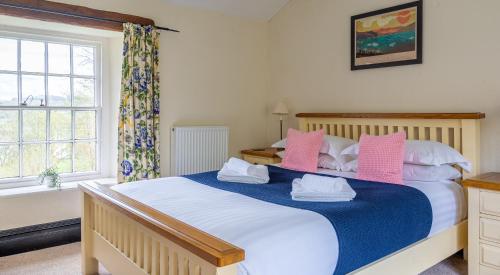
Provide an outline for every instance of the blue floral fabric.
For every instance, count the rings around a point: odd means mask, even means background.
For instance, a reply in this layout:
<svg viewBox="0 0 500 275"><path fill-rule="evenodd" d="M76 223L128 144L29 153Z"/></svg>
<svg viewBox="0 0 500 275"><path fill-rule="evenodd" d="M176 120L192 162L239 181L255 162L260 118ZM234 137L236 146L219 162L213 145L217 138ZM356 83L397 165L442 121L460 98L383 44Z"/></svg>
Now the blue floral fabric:
<svg viewBox="0 0 500 275"><path fill-rule="evenodd" d="M124 23L124 32L122 75L118 137L118 166L118 182L127 182L160 177L159 132L159 115L160 111L159 76L158 68L159 62L159 33L154 27L148 26L144 27L130 23Z"/></svg>

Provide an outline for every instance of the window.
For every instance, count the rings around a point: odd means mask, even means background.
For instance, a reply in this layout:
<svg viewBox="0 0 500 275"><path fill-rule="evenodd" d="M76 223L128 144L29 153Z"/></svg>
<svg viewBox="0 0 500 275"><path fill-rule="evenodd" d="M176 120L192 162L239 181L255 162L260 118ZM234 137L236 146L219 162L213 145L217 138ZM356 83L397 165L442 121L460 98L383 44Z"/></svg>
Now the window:
<svg viewBox="0 0 500 275"><path fill-rule="evenodd" d="M99 175L99 150L100 100L100 48L98 44L51 38L43 38L26 35L4 35L0 33L0 183L23 181L33 181L44 168L53 167L65 177Z"/></svg>

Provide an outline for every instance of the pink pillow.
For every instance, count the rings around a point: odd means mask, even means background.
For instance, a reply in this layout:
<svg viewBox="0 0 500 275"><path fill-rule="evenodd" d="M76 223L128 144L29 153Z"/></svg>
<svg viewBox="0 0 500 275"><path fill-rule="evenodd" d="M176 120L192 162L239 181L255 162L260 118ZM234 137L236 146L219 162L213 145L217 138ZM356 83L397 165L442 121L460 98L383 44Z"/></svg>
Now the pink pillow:
<svg viewBox="0 0 500 275"><path fill-rule="evenodd" d="M318 131L304 133L290 128L288 131L285 153L281 166L284 168L308 172L317 172L317 168L319 152L323 142L324 130L322 129Z"/></svg>
<svg viewBox="0 0 500 275"><path fill-rule="evenodd" d="M359 150L357 174L357 178L364 180L390 183L399 184L403 184L403 171L404 149L406 137L405 132L399 132L397 133L385 136L371 136L363 134L360 139L359 146Z"/></svg>

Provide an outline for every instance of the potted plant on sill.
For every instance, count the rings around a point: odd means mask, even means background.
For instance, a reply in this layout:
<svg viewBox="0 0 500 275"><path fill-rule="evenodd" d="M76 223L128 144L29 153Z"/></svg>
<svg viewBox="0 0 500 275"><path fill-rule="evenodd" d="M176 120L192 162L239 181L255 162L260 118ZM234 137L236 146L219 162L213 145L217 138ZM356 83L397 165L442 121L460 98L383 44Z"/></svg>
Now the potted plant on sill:
<svg viewBox="0 0 500 275"><path fill-rule="evenodd" d="M56 186L59 190L60 189L61 183L61 178L60 176L54 168L48 168L42 172L39 176L39 180L40 184L43 184L50 188L55 188Z"/></svg>

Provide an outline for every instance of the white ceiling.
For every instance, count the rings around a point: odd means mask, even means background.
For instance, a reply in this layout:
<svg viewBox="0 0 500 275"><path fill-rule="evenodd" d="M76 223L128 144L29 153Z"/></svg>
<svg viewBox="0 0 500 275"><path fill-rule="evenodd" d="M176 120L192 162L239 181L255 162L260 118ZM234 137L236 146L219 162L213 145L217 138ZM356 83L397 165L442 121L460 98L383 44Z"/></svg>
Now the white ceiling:
<svg viewBox="0 0 500 275"><path fill-rule="evenodd" d="M205 9L221 12L228 15L261 20L269 20L290 0L163 0L175 4L188 6Z"/></svg>

